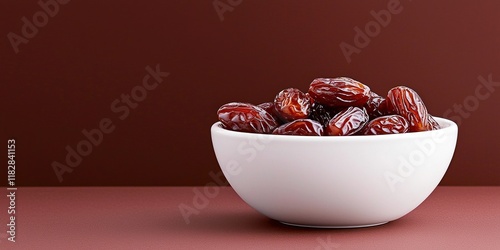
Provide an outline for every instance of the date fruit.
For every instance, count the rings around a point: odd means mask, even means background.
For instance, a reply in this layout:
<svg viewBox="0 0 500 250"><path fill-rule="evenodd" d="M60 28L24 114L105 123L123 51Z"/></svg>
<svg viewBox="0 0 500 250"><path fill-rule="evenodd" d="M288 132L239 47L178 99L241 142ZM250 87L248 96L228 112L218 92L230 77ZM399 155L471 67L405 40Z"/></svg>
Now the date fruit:
<svg viewBox="0 0 500 250"><path fill-rule="evenodd" d="M370 97L370 88L367 86L353 79L345 77L340 77L336 78L318 78L313 80L310 85L308 93L316 102L326 106L346 107L353 106L362 107L366 104Z"/></svg>
<svg viewBox="0 0 500 250"><path fill-rule="evenodd" d="M407 119L410 124L409 132L416 132L423 131L432 130L432 125L430 124L428 116L429 116L427 109L420 97L413 89L403 86L393 87L388 93L387 98L389 112L400 115Z"/></svg>
<svg viewBox="0 0 500 250"><path fill-rule="evenodd" d="M225 128L236 131L255 133L271 133L278 125L277 121L273 117L273 116L266 111L260 107L251 104L245 103L241 103L233 102L221 106L217 112L218 117L219 121L223 124Z"/></svg>
<svg viewBox="0 0 500 250"><path fill-rule="evenodd" d="M283 121L287 122L299 119L303 119L307 118L310 114L311 110L311 104L312 102L309 96L299 90L295 88L289 88L283 90L277 94L274 100L274 107L278 115Z"/></svg>
<svg viewBox="0 0 500 250"><path fill-rule="evenodd" d="M280 126L273 131L273 134L286 135L292 135L313 136L319 136L323 135L323 125L317 121L309 119L299 119L294 121L293 121Z"/></svg>
<svg viewBox="0 0 500 250"><path fill-rule="evenodd" d="M326 128L326 134L332 136L346 136L355 134L361 130L366 125L369 120L369 116L364 108L354 107L348 107L337 114L330 120Z"/></svg>
<svg viewBox="0 0 500 250"><path fill-rule="evenodd" d="M274 107L274 102L266 102L258 105L257 106L262 108L273 116L277 122L280 122L280 119Z"/></svg>
<svg viewBox="0 0 500 250"><path fill-rule="evenodd" d="M430 115L428 115L429 126L431 129L429 130L436 130L440 129L440 126L438 122Z"/></svg>
<svg viewBox="0 0 500 250"><path fill-rule="evenodd" d="M409 124L407 120L403 117L399 115L390 115L386 116L382 116L374 119L369 122L363 130L363 135L372 135L391 134L406 133L409 129Z"/></svg>
<svg viewBox="0 0 500 250"><path fill-rule="evenodd" d="M368 101L365 105L366 110L370 117L370 119L372 119L389 114L389 111L387 110L386 99L373 92L370 92L370 97Z"/></svg>

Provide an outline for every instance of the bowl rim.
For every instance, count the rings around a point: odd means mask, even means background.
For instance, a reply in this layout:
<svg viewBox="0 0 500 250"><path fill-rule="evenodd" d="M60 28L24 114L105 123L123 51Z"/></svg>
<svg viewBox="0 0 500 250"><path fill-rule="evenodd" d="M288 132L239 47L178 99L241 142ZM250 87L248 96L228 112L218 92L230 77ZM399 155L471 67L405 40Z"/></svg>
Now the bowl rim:
<svg viewBox="0 0 500 250"><path fill-rule="evenodd" d="M414 132L399 134L373 135L362 135L340 136L311 136L289 135L285 135L265 134L234 131L222 128L222 123L219 121L214 123L211 127L212 134L219 134L224 136L238 138L238 137L245 138L256 138L277 140L290 141L353 141L388 140L408 138L423 138L437 136L441 135L443 133L458 133L458 126L454 121L447 119L433 116L434 119L440 124L441 128L437 130Z"/></svg>

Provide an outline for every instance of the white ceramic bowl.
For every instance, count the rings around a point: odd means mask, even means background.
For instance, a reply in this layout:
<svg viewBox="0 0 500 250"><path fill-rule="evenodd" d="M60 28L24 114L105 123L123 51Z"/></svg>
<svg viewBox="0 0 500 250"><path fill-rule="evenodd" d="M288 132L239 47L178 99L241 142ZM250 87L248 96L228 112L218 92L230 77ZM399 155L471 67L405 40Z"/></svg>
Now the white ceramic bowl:
<svg viewBox="0 0 500 250"><path fill-rule="evenodd" d="M441 118L435 118L442 128L438 130L403 134L335 137L318 137L256 134L232 131L221 128L221 123L215 123L211 128L212 142L218 162L225 176L236 193L249 205L264 215L286 224L315 227L360 227L378 225L400 218L414 209L426 199L436 187L444 175L451 161L456 145L458 129L454 122Z"/></svg>

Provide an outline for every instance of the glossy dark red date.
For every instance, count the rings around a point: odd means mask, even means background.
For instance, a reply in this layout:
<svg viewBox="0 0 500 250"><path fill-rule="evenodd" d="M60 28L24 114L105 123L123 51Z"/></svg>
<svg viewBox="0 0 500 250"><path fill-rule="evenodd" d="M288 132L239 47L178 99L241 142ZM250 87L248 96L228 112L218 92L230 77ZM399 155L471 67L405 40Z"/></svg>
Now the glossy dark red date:
<svg viewBox="0 0 500 250"><path fill-rule="evenodd" d="M274 107L274 102L267 102L257 105L257 106L264 109L265 110L273 116L277 122L281 123L280 119Z"/></svg>
<svg viewBox="0 0 500 250"><path fill-rule="evenodd" d="M388 93L387 98L389 112L403 116L410 124L409 132L416 132L423 131L432 130L432 125L430 124L428 116L429 116L427 109L419 95L412 89L404 86L393 87Z"/></svg>
<svg viewBox="0 0 500 250"><path fill-rule="evenodd" d="M293 88L289 88L283 90L277 94L274 100L274 107L278 115L283 121L287 122L299 119L303 119L307 118L310 114L311 110L311 104L312 102L309 96L297 89Z"/></svg>
<svg viewBox="0 0 500 250"><path fill-rule="evenodd" d="M273 134L286 135L291 135L312 136L321 136L324 132L323 125L317 121L309 119L299 119L294 121L293 121L280 126L273 131Z"/></svg>
<svg viewBox="0 0 500 250"><path fill-rule="evenodd" d="M231 130L244 132L259 133L270 133L279 125L273 116L263 109L257 106L251 104L245 103L239 103L233 102L221 106L217 112L218 117L219 121L223 124L225 128Z"/></svg>
<svg viewBox="0 0 500 250"><path fill-rule="evenodd" d="M367 112L370 117L370 119L372 119L389 114L386 103L386 99L373 92L370 92L370 97L368 101L365 105Z"/></svg>
<svg viewBox="0 0 500 250"><path fill-rule="evenodd" d="M361 130L366 124L369 120L369 116L364 108L354 107L350 107L341 111L332 118L328 124L326 128L326 134L332 136L346 136L355 134Z"/></svg>
<svg viewBox="0 0 500 250"><path fill-rule="evenodd" d="M438 122L430 115L428 115L428 119L430 130L437 130L441 128Z"/></svg>
<svg viewBox="0 0 500 250"><path fill-rule="evenodd" d="M372 120L367 124L363 130L363 135L372 135L393 134L404 133L408 132L409 128L409 124L407 120L403 117L399 115L391 115L387 116L384 116L376 118Z"/></svg>
<svg viewBox="0 0 500 250"><path fill-rule="evenodd" d="M367 86L353 79L345 77L340 77L336 78L317 78L311 82L308 93L315 101L325 106L338 107L345 107L354 106L361 107L366 104L370 97L370 88Z"/></svg>

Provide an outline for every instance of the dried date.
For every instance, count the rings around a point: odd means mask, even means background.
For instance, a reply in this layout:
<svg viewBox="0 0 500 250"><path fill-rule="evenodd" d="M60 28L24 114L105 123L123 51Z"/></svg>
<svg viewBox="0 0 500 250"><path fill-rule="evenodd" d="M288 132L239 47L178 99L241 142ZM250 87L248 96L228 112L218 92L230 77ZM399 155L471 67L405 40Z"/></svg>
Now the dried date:
<svg viewBox="0 0 500 250"><path fill-rule="evenodd" d="M277 94L274 100L274 107L278 115L283 121L287 122L299 119L303 119L307 118L310 114L311 110L311 100L309 96L297 89L293 88L289 88L283 90Z"/></svg>
<svg viewBox="0 0 500 250"><path fill-rule="evenodd" d="M256 133L271 133L278 125L277 121L273 117L273 116L266 111L260 107L251 104L245 103L241 103L233 102L221 106L217 112L218 117L219 121L223 124L225 128L236 131Z"/></svg>
<svg viewBox="0 0 500 250"><path fill-rule="evenodd" d="M353 79L345 77L339 77L337 78L317 78L311 82L308 93L317 102L326 106L345 107L354 106L361 107L366 104L370 97L370 88L367 86Z"/></svg>
<svg viewBox="0 0 500 250"><path fill-rule="evenodd" d="M322 124L316 121L309 119L300 119L293 121L280 126L273 131L273 134L286 135L291 135L312 136L319 136L323 135L324 130Z"/></svg>
<svg viewBox="0 0 500 250"><path fill-rule="evenodd" d="M280 122L280 119L274 107L274 102L267 102L257 105L257 106L262 108L269 113L274 117L276 121Z"/></svg>
<svg viewBox="0 0 500 250"><path fill-rule="evenodd" d="M412 89L404 86L393 87L388 93L387 98L389 112L400 115L407 119L410 124L409 132L415 132L431 130L432 128L429 121L427 109L419 95Z"/></svg>
<svg viewBox="0 0 500 250"><path fill-rule="evenodd" d="M431 128L428 130L436 130L440 129L440 126L438 122L430 115L428 115L429 128Z"/></svg>
<svg viewBox="0 0 500 250"><path fill-rule="evenodd" d="M403 117L399 115L391 115L387 116L382 116L374 119L369 122L363 130L363 135L372 135L391 134L406 133L409 129L409 124L407 120Z"/></svg>
<svg viewBox="0 0 500 250"><path fill-rule="evenodd" d="M354 107L348 107L337 114L330 120L326 128L326 134L332 136L346 136L355 134L361 130L366 125L369 120L369 116L364 108Z"/></svg>
<svg viewBox="0 0 500 250"><path fill-rule="evenodd" d="M370 117L370 119L372 119L389 114L389 111L387 110L386 99L373 92L370 92L370 97L368 101L365 105L367 112Z"/></svg>

